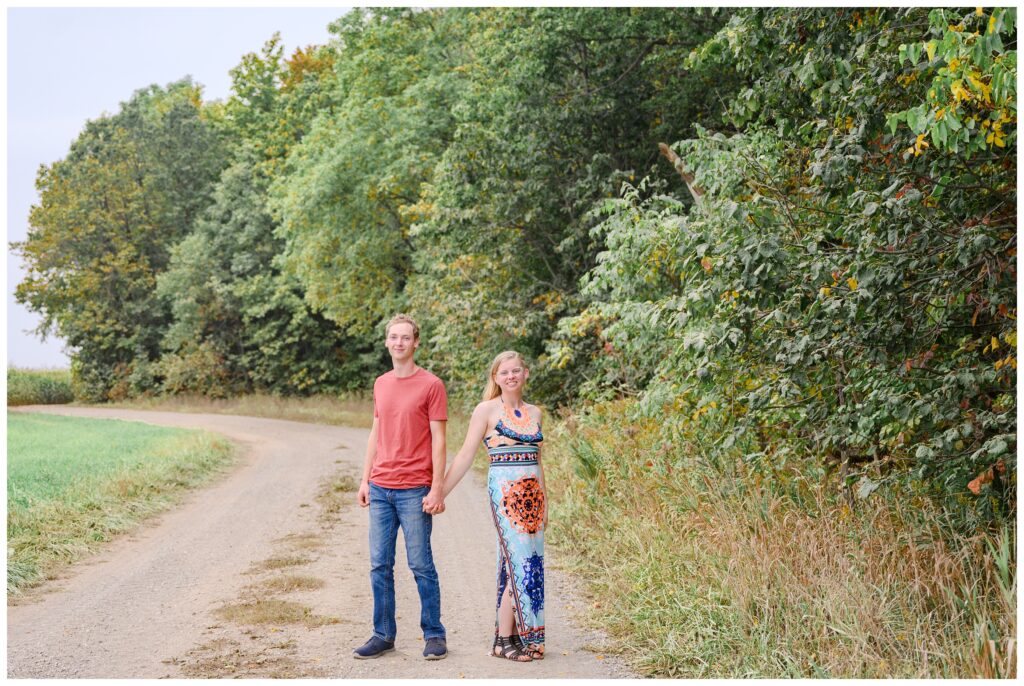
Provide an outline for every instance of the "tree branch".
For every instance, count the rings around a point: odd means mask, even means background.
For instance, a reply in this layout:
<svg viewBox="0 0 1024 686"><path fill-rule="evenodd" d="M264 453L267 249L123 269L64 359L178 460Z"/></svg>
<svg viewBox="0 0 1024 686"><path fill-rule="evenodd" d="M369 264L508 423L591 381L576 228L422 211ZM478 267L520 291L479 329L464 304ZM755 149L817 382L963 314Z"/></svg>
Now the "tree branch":
<svg viewBox="0 0 1024 686"><path fill-rule="evenodd" d="M658 146L661 153L673 166L677 172L681 175L696 203L700 203L705 191L695 185L695 181L694 176L687 171L684 162L669 146L664 143L659 143Z"/></svg>

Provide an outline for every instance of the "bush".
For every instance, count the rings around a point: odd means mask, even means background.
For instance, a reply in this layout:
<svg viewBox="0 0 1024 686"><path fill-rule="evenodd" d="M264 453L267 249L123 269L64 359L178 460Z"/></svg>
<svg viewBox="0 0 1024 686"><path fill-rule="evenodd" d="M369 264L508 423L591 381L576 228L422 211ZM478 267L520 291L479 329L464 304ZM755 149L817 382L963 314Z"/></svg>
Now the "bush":
<svg viewBox="0 0 1024 686"><path fill-rule="evenodd" d="M214 398L227 397L232 390L230 386L230 378L222 356L210 342L204 342L185 351L165 355L157 365L164 378L163 388L165 392L173 394L192 393Z"/></svg>

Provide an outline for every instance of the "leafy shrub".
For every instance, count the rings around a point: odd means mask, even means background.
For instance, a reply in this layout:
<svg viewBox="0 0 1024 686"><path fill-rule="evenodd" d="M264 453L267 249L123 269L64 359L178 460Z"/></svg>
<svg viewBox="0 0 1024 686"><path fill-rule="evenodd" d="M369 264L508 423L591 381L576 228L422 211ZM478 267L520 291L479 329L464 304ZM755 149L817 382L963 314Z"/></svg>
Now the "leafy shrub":
<svg viewBox="0 0 1024 686"><path fill-rule="evenodd" d="M870 493L878 477L902 480L943 500L966 532L1013 515L1016 460L1016 128L1015 54L1009 45L1015 30L1013 10L972 11L789 9L744 11L690 57L691 67L731 60L752 85L730 104L736 132L703 130L673 148L692 175L697 203L682 202L643 180L594 210L605 219L592 230L607 246L581 283L591 303L580 316L563 319L550 356L556 365L580 365L579 350L600 351L584 363L590 397L639 393L635 416L665 417L659 440L670 446L696 425L705 427L708 454L728 461L740 445L743 459L764 475L813 455L827 470L838 469L847 492ZM947 78L966 70L966 81Z"/></svg>
<svg viewBox="0 0 1024 686"><path fill-rule="evenodd" d="M165 355L156 365L164 379L163 384L164 391L172 394L189 393L215 398L227 397L233 390L230 386L230 379L223 361L223 357L208 341L180 352Z"/></svg>

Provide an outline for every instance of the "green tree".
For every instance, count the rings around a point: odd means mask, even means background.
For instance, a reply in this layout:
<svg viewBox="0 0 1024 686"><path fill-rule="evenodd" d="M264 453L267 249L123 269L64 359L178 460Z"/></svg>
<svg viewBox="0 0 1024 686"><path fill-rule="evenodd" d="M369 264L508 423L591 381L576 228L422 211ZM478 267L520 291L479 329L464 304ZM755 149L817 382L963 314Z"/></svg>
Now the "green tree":
<svg viewBox="0 0 1024 686"><path fill-rule="evenodd" d="M28 239L12 246L24 259L28 275L16 289L17 300L42 316L39 333L55 332L69 343L79 393L94 400L150 390L155 382L151 363L159 356L161 339L169 321L169 311L154 296L156 275L166 268L171 247L191 229L192 222L209 201L211 188L223 162L222 144L203 116L199 87L185 79L163 88L153 86L136 92L117 114L89 122L64 159L41 169L36 183L41 202L31 209Z"/></svg>
<svg viewBox="0 0 1024 686"><path fill-rule="evenodd" d="M705 79L718 78L717 92L680 72L679 65L725 19L713 13L656 9L544 9L489 10L466 17L467 43L472 46L459 70L468 81L454 114L456 129L424 197L423 215L414 228L414 275L407 290L414 309L426 316L437 367L460 386L480 384L480 372L495 353L512 346L543 362L545 347L560 318L577 313L584 304L577 284L604 246L590 230L595 222L589 210L597 200L617 193L621 184L657 163L658 142L688 135L697 120L718 125L718 94L727 92L735 78L724 69L706 69ZM580 374L547 364L537 377L541 394L548 402L564 402L573 396Z"/></svg>
<svg viewBox="0 0 1024 686"><path fill-rule="evenodd" d="M303 284L307 301L354 336L377 340L376 325L406 304L404 289L412 268L410 228L418 216L421 186L430 180L435 163L447 146L452 127L451 109L459 99L461 78L455 70L463 42L457 26L461 11L376 10L351 12L331 26L340 46L336 62L337 108L315 119L310 132L288 157L287 171L272 188L272 206L287 242L283 256L288 272L296 275Z"/></svg>
<svg viewBox="0 0 1024 686"><path fill-rule="evenodd" d="M276 35L258 53L247 54L233 73L233 92L226 104L222 125L233 148L233 161L220 177L212 203L189 236L175 248L170 269L159 277L158 293L173 311L174 321L163 340L166 353L160 364L167 392L195 392L220 396L255 390L302 394L362 385L365 365L378 361L361 343L344 336L336 325L308 309L296 278L282 273L277 260L284 242L274 234L278 227L266 207L268 189L290 147L298 142L313 115L330 107L330 82L333 53L329 48L302 48L285 61Z"/></svg>

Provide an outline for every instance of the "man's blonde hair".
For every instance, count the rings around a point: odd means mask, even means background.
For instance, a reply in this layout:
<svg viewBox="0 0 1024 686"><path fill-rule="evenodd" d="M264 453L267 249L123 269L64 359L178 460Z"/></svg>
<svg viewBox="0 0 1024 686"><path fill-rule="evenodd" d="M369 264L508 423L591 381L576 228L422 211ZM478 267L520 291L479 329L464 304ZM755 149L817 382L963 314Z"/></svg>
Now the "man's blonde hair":
<svg viewBox="0 0 1024 686"><path fill-rule="evenodd" d="M419 326L408 314L400 313L393 316L386 326L385 333L386 337L388 335L391 327L396 324L401 323L407 323L411 325L413 329L413 334L414 340L419 340Z"/></svg>

